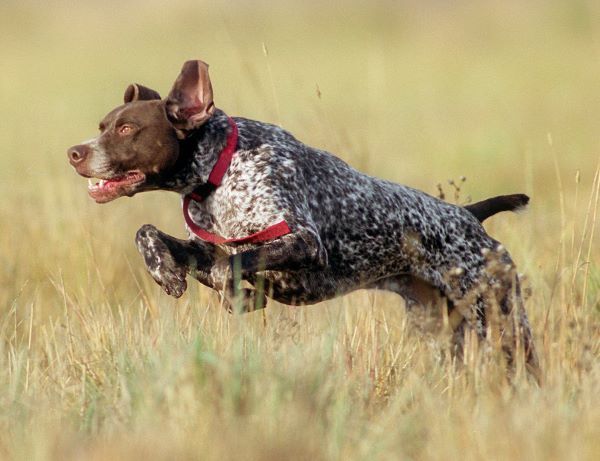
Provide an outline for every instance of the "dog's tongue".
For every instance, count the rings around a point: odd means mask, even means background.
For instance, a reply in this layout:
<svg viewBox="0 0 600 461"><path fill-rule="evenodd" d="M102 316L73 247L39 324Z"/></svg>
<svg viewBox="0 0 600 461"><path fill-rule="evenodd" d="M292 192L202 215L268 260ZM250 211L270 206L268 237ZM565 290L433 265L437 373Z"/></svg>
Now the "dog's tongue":
<svg viewBox="0 0 600 461"><path fill-rule="evenodd" d="M126 177L124 176L119 177L110 179L104 181L104 187L109 186L113 184L122 182Z"/></svg>
<svg viewBox="0 0 600 461"><path fill-rule="evenodd" d="M90 178L89 183L90 188L97 189L103 189L113 187L120 184L124 183L128 183L139 179L139 174L135 172L132 172L125 175L120 176L105 180L101 180L97 183L93 184Z"/></svg>

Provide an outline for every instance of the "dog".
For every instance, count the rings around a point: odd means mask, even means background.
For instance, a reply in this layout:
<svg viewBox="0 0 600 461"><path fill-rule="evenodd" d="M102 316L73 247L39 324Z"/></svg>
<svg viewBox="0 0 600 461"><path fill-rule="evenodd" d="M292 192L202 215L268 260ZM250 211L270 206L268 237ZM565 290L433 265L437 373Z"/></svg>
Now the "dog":
<svg viewBox="0 0 600 461"><path fill-rule="evenodd" d="M531 330L524 308L514 263L502 246L486 233L480 222L498 212L518 209L527 203L528 197L520 194L496 197L465 207L450 204L414 189L363 174L330 153L306 145L279 126L238 117L232 118L215 106L207 64L198 60L186 62L166 99L144 85L132 84L125 90L124 103L107 114L99 125L100 135L68 150L69 161L79 175L90 178L89 195L99 204L121 197L157 189L176 192L182 196L185 223L190 239L182 240L169 236L148 223L136 233L136 244L152 277L168 294L179 298L187 288L186 275L219 292L229 311L249 312L266 306L267 297L289 305L313 304L362 288L389 290L403 297L408 308L430 305L440 298L446 299L457 351L466 330L473 329L484 339L492 304L508 322L503 334L509 357L520 343L530 370L538 369Z"/></svg>

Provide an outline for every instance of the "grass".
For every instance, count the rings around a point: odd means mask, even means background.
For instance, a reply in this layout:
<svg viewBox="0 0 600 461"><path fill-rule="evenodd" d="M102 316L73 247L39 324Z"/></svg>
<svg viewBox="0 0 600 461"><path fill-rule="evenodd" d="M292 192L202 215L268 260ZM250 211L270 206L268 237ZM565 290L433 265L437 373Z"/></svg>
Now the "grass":
<svg viewBox="0 0 600 461"><path fill-rule="evenodd" d="M599 161L600 79L598 6L592 1L473 2L352 2L339 9L312 2L107 2L8 2L0 4L0 105L3 109L0 140L0 459L67 459L261 459L463 459L591 460L600 457L600 328ZM437 194L437 184L466 175L460 196L480 199L497 194L523 191L533 197L526 214L494 216L485 227L510 250L531 291L527 303L546 382L540 389L520 374L510 386L497 365L472 347L458 370L439 359L444 344L413 333L397 296L362 291L312 307L291 309L274 303L264 312L235 318L220 310L215 295L194 283L178 302L163 295L147 274L132 242L136 229L148 221L176 236L184 236L178 197L156 192L98 207L86 197L84 180L76 177L66 162L65 148L92 135L100 117L119 102L126 86L135 80L166 93L184 60L198 56L210 63L216 104L229 113L279 123L310 144L326 148L362 170Z"/></svg>

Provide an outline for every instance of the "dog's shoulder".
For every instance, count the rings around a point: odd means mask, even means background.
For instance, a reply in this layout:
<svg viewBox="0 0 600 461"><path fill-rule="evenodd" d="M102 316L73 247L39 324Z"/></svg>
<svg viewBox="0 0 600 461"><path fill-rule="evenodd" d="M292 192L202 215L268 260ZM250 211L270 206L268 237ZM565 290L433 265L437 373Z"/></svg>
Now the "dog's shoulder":
<svg viewBox="0 0 600 461"><path fill-rule="evenodd" d="M273 148L282 149L296 149L303 144L288 131L277 125L265 122L239 117L233 117L238 128L239 134L239 144L241 149L251 149L256 148L265 144L270 144Z"/></svg>

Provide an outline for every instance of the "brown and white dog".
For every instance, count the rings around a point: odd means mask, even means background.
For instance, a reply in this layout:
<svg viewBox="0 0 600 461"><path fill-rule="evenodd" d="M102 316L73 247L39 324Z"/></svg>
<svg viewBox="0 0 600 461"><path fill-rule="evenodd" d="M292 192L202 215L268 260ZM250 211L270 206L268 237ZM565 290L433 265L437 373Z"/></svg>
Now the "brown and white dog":
<svg viewBox="0 0 600 461"><path fill-rule="evenodd" d="M100 136L67 150L70 162L80 175L101 180L90 184L89 194L97 203L106 203L119 197L157 189L173 191L182 195L185 221L190 238L184 241L167 235L147 224L137 232L136 243L153 278L169 294L179 298L185 291L187 274L221 293L228 308L248 312L265 306L267 296L283 303L296 305L315 303L362 288L391 290L401 295L409 308L428 304L439 296L446 299L449 313L454 320L455 340L458 349L465 330L473 327L483 339L492 305L506 321L507 353L511 356L514 344L521 343L530 369L537 369L537 358L513 263L507 252L486 233L480 222L494 213L521 208L529 199L523 195L502 196L464 207L452 205L409 187L365 175L328 152L306 145L278 126L239 117L232 118L215 107L207 65L201 61L187 61L166 99L153 90L134 83L126 89L124 103L110 112L100 123ZM255 289L239 288L242 280L249 282Z"/></svg>

